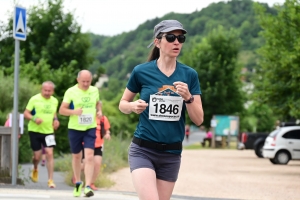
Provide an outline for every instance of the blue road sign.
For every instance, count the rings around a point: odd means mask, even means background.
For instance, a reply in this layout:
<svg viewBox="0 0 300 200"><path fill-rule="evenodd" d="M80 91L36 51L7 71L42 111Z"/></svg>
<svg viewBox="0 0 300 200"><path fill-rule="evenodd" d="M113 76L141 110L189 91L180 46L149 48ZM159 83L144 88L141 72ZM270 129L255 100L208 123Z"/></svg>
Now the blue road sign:
<svg viewBox="0 0 300 200"><path fill-rule="evenodd" d="M18 6L15 6L14 18L13 27L13 36L15 39L25 41L26 39L26 9L22 7Z"/></svg>

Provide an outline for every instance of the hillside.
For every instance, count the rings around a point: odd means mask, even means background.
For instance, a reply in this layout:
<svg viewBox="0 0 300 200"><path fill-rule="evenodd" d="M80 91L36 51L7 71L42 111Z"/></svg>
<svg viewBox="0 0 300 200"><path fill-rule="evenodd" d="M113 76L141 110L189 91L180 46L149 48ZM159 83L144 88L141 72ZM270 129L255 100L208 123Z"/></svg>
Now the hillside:
<svg viewBox="0 0 300 200"><path fill-rule="evenodd" d="M127 80L127 75L137 63L145 62L150 51L146 46L152 41L153 33L153 27L162 20L167 19L175 19L181 22L188 31L187 37L187 41L185 44L183 53L185 52L209 33L213 29L220 25L228 29L232 28L238 30L243 43L240 52L240 60L244 66L250 69L255 66L255 50L262 45L263 41L259 36L259 33L261 29L256 19L253 7L254 2L250 0L231 0L233 1L225 2L213 3L201 10L188 14L169 13L162 17L149 20L139 26L135 31L125 32L116 36L108 37L91 34L92 46L96 57L99 63L92 66L91 70L94 71L99 67L99 64L106 69L106 74L113 80ZM276 10L263 3L268 13L275 14Z"/></svg>

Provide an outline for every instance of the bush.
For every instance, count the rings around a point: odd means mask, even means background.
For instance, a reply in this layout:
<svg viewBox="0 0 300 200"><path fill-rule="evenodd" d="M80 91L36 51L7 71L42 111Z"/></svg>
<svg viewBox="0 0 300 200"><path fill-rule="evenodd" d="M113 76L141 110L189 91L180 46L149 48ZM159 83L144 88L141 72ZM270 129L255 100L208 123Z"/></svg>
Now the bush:
<svg viewBox="0 0 300 200"><path fill-rule="evenodd" d="M14 82L14 78L11 76L4 76L0 70L0 121L1 125L4 125L7 115L12 112L13 108L13 104ZM31 97L39 92L39 87L31 82L26 78L19 78L18 108L18 112L23 113L28 102ZM19 162L21 163L30 161L32 156L32 152L30 147L30 143L28 134L24 134L19 141ZM27 131L27 122L25 119L24 126L24 133L28 132Z"/></svg>

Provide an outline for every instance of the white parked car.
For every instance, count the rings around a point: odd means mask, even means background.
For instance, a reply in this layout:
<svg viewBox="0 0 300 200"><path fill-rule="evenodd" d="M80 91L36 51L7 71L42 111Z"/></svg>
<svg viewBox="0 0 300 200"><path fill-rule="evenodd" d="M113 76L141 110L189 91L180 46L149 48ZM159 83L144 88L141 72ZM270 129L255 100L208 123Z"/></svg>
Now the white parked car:
<svg viewBox="0 0 300 200"><path fill-rule="evenodd" d="M299 125L297 126L291 126L281 127L275 130L269 134L265 141L263 148L263 157L265 158L269 158L270 161L274 164L286 164L291 160L300 160L300 127Z"/></svg>

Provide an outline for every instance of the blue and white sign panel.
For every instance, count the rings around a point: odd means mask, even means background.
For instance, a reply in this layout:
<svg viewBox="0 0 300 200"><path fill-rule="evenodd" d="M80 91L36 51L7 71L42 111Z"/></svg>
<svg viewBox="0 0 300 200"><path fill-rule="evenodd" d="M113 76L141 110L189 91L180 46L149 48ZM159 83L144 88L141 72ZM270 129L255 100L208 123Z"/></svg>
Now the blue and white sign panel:
<svg viewBox="0 0 300 200"><path fill-rule="evenodd" d="M16 5L14 14L13 31L13 36L15 39L25 41L26 39L26 9L22 7Z"/></svg>

